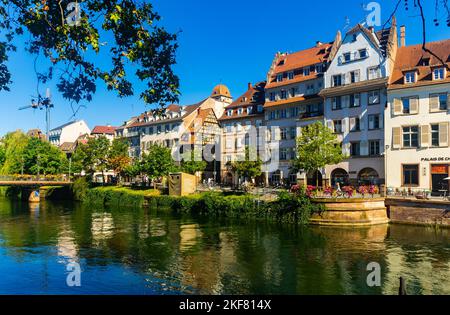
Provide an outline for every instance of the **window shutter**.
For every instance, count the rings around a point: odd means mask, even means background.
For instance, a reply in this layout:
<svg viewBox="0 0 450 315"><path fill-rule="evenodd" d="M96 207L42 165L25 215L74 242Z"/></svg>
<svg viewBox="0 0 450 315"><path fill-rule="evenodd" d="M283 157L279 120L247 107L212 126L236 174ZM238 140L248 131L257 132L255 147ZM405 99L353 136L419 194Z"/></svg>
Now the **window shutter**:
<svg viewBox="0 0 450 315"><path fill-rule="evenodd" d="M348 131L347 127L348 125L349 118L347 117L341 120L343 121L341 121L342 127L342 133L347 133Z"/></svg>
<svg viewBox="0 0 450 315"><path fill-rule="evenodd" d="M360 70L356 70L355 73L355 82L359 82L360 80Z"/></svg>
<svg viewBox="0 0 450 315"><path fill-rule="evenodd" d="M345 82L346 82L350 83L351 81L351 73L349 72L345 74Z"/></svg>
<svg viewBox="0 0 450 315"><path fill-rule="evenodd" d="M350 120L350 130L353 130L356 124L356 120L355 117L351 117Z"/></svg>
<svg viewBox="0 0 450 315"><path fill-rule="evenodd" d="M346 156L350 156L351 147L351 143L345 143L343 146L343 154Z"/></svg>
<svg viewBox="0 0 450 315"><path fill-rule="evenodd" d="M328 120L327 122L327 126L330 130L334 131L334 124L332 120Z"/></svg>
<svg viewBox="0 0 450 315"><path fill-rule="evenodd" d="M342 97L342 107L344 108L348 108L350 103L350 96L348 95L346 95Z"/></svg>
<svg viewBox="0 0 450 315"><path fill-rule="evenodd" d="M417 114L419 111L419 98L417 97L413 97L415 98L410 98L410 113L413 114Z"/></svg>
<svg viewBox="0 0 450 315"><path fill-rule="evenodd" d="M365 129L365 121L364 116L361 116L360 119L360 129L361 131Z"/></svg>
<svg viewBox="0 0 450 315"><path fill-rule="evenodd" d="M346 79L346 75L344 74L341 75L342 85L345 85L347 83Z"/></svg>
<svg viewBox="0 0 450 315"><path fill-rule="evenodd" d="M274 138L276 141L280 141L281 139L281 132L280 128L276 127L274 131L275 131Z"/></svg>
<svg viewBox="0 0 450 315"><path fill-rule="evenodd" d="M449 123L447 122L443 123L440 123L439 126L439 145L443 147L448 147L449 145L448 137L449 129Z"/></svg>
<svg viewBox="0 0 450 315"><path fill-rule="evenodd" d="M392 131L393 139L393 148L396 149L400 149L401 147L401 128L399 127L394 127Z"/></svg>
<svg viewBox="0 0 450 315"><path fill-rule="evenodd" d="M430 112L434 112L439 111L439 96L437 95L430 95L429 100Z"/></svg>
<svg viewBox="0 0 450 315"><path fill-rule="evenodd" d="M368 117L369 121L369 129L374 129L374 117L375 116L371 115Z"/></svg>
<svg viewBox="0 0 450 315"><path fill-rule="evenodd" d="M355 106L360 106L360 94L358 93L354 95L354 98Z"/></svg>
<svg viewBox="0 0 450 315"><path fill-rule="evenodd" d="M360 144L360 154L363 156L367 156L369 154L368 145L368 141L361 141Z"/></svg>
<svg viewBox="0 0 450 315"><path fill-rule="evenodd" d="M394 115L398 115L402 114L402 103L401 99L397 98L394 98L393 103L393 105Z"/></svg>
<svg viewBox="0 0 450 315"><path fill-rule="evenodd" d="M421 147L423 147L424 148L429 146L430 130L430 126L428 125L422 125L420 131L421 129Z"/></svg>
<svg viewBox="0 0 450 315"><path fill-rule="evenodd" d="M450 111L450 93L448 93L447 96L447 110Z"/></svg>

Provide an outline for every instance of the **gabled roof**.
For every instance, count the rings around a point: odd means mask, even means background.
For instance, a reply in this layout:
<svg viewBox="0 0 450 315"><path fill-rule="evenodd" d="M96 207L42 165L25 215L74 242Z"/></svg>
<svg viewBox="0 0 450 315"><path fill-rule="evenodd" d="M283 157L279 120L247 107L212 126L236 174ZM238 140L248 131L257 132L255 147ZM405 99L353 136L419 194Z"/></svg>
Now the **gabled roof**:
<svg viewBox="0 0 450 315"><path fill-rule="evenodd" d="M265 95L264 90L266 83L265 81L263 82L259 82L253 85L249 82L247 91L238 98L232 103L225 108L225 112L218 120L228 120L232 119L250 117L248 116L262 115L262 113L251 114L247 114L245 109L241 116L237 114L237 108L246 108L253 105L256 112L258 105L264 105L265 99ZM227 114L229 110L232 110L232 115L228 116Z"/></svg>
<svg viewBox="0 0 450 315"><path fill-rule="evenodd" d="M403 47L398 48L396 60L394 64L394 68L389 81L389 89L407 88L412 87L433 84L450 83L450 40L443 40L441 41L431 42L426 44L426 48L430 50L441 59L444 63L443 65L441 61L430 53L424 51L421 44ZM443 67L445 65L447 68L447 77L443 80L437 81L433 81L432 73L432 69L436 67ZM417 83L404 84L404 72L408 71L417 71Z"/></svg>
<svg viewBox="0 0 450 315"><path fill-rule="evenodd" d="M81 121L72 121L70 122L69 122L54 128L49 131L53 131L65 128L66 127Z"/></svg>
<svg viewBox="0 0 450 315"><path fill-rule="evenodd" d="M139 116L130 124L125 127L129 127L127 128L138 127L156 125L160 124L176 122L180 122L186 117L199 108L208 98L207 98L198 103L186 106L182 106L174 104L170 105L166 108L166 114L170 114L172 112L177 113L181 112L182 107L183 108L184 114L178 117L172 118L161 119L152 121L144 121L144 118L148 117L152 117L153 113L149 112L144 113Z"/></svg>
<svg viewBox="0 0 450 315"><path fill-rule="evenodd" d="M317 78L319 74L312 72L307 76L305 76L298 71L294 70L299 70L319 64L323 64L327 62L334 42L329 43L319 43L314 47L296 52L291 54L277 54L273 63L272 69L270 71L266 89L309 80ZM287 73L293 71L294 71L294 79L290 80L286 80ZM276 81L278 74L284 74L284 79L280 82Z"/></svg>
<svg viewBox="0 0 450 315"><path fill-rule="evenodd" d="M116 128L117 127L109 126L95 126L91 133L92 134L103 134L114 135Z"/></svg>
<svg viewBox="0 0 450 315"><path fill-rule="evenodd" d="M392 36L391 32L396 32L397 28L396 27L396 21L395 16L392 20L392 26L375 32L373 28L367 28L359 23L352 28L346 33L346 37L360 31L364 34L377 50L385 57L387 57L389 40L390 40Z"/></svg>

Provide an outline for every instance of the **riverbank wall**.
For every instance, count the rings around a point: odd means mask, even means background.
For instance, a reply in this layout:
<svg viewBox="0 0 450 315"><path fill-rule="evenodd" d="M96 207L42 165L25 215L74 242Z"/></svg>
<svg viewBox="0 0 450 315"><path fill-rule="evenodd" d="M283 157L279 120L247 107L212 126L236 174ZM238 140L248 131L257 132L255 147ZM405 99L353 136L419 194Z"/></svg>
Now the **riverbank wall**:
<svg viewBox="0 0 450 315"><path fill-rule="evenodd" d="M387 198L386 203L388 215L392 223L436 226L450 228L450 202L437 200L419 200L400 198Z"/></svg>

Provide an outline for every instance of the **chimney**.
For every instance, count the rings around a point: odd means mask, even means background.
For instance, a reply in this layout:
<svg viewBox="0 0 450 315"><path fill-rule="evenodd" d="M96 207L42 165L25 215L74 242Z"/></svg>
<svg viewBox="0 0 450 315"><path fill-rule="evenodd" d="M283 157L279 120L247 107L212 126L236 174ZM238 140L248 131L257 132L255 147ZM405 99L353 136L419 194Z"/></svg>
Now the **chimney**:
<svg viewBox="0 0 450 315"><path fill-rule="evenodd" d="M400 28L400 47L405 47L406 45L406 28L403 24Z"/></svg>
<svg viewBox="0 0 450 315"><path fill-rule="evenodd" d="M248 90L251 90L252 88L252 83L250 83L252 82L248 83Z"/></svg>
<svg viewBox="0 0 450 315"><path fill-rule="evenodd" d="M316 41L316 47L320 47L323 43L320 41Z"/></svg>

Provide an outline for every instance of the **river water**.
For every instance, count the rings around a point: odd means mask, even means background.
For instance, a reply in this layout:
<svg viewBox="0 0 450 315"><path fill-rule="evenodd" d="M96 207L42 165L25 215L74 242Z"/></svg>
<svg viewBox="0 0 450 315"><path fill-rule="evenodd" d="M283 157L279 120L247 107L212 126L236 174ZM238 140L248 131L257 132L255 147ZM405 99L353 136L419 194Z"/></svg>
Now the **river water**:
<svg viewBox="0 0 450 315"><path fill-rule="evenodd" d="M97 209L74 203L43 203L35 205L0 199L0 294L397 294L400 275L406 279L408 294L450 294L450 230L411 226L385 225L368 228L340 228L300 227L257 221L242 221L173 215L168 211L124 209ZM367 279L377 280L376 266L380 267L380 286L368 286ZM66 279L80 279L80 286L68 286ZM69 267L81 267L81 275L74 274ZM366 270L369 263L374 263L375 269Z"/></svg>

